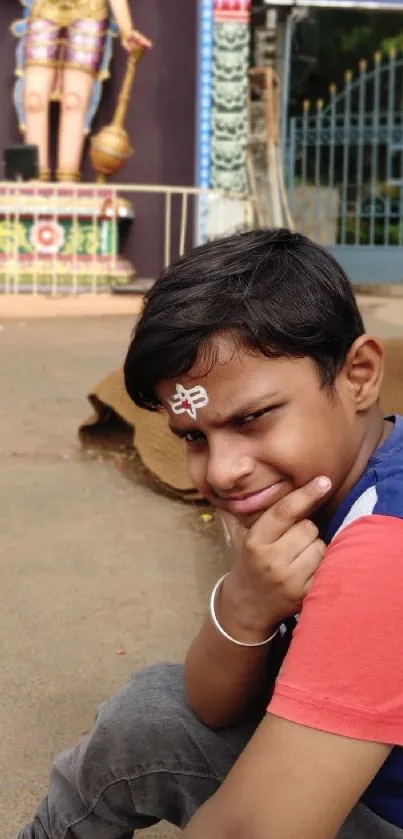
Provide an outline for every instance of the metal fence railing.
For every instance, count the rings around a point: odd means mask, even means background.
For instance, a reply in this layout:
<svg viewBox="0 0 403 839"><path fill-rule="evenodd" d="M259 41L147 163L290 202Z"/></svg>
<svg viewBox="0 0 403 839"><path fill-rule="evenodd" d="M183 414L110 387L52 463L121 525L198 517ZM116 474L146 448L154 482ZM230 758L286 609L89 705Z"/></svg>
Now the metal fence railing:
<svg viewBox="0 0 403 839"><path fill-rule="evenodd" d="M0 182L0 292L8 294L31 293L70 294L106 291L113 286L129 284L134 276L134 268L127 256L127 239L133 234L134 202L141 203L141 213L146 213L152 202L157 202L149 216L153 228L149 240L157 273L199 240L221 236L253 226L253 209L250 196L189 187L131 184L41 184ZM129 252L136 251L136 237Z"/></svg>

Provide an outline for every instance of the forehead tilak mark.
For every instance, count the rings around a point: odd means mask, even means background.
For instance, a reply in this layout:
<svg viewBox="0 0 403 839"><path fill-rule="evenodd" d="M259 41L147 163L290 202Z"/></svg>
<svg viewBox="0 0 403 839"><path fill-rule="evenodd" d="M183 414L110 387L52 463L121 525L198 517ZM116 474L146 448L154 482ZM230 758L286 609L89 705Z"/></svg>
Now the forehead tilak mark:
<svg viewBox="0 0 403 839"><path fill-rule="evenodd" d="M196 419L198 410L209 403L209 398L206 390L202 385L197 385L189 389L178 383L175 391L168 400L168 402L174 414L178 415L186 413L193 419Z"/></svg>

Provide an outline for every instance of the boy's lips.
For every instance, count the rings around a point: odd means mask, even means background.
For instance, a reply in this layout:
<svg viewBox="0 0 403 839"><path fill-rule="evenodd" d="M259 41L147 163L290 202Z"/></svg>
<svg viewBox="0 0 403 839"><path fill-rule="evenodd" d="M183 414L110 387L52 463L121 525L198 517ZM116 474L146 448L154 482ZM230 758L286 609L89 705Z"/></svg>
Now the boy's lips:
<svg viewBox="0 0 403 839"><path fill-rule="evenodd" d="M220 508L235 515L249 515L266 509L268 503L276 493L284 481L279 481L269 486L256 492L224 498L220 495Z"/></svg>

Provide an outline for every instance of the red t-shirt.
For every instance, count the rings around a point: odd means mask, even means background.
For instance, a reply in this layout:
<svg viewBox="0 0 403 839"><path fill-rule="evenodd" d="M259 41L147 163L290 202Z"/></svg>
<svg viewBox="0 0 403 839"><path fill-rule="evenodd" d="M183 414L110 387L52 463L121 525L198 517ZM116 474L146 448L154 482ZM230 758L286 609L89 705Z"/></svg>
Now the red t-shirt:
<svg viewBox="0 0 403 839"><path fill-rule="evenodd" d="M361 800L380 817L403 830L403 450L403 417L395 416L393 429L386 441L371 457L363 474L335 514L324 537L329 546L322 564L316 573L312 589L304 601L301 615L277 681L268 712L297 723L338 735L388 744L393 747L389 756L363 795ZM285 624L285 636L287 641L289 630Z"/></svg>
<svg viewBox="0 0 403 839"><path fill-rule="evenodd" d="M289 650L278 678L268 711L291 721L336 734L394 745L403 745L403 519L377 514L361 518L343 529L332 541L304 604Z"/></svg>

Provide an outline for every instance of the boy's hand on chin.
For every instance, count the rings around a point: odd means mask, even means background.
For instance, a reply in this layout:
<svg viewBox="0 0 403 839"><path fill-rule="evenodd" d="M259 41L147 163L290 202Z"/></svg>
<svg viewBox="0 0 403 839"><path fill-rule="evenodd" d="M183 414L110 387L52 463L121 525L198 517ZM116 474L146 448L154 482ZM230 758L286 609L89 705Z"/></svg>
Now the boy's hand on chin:
<svg viewBox="0 0 403 839"><path fill-rule="evenodd" d="M225 579L216 603L217 613L221 624L238 639L252 643L264 640L271 634L279 621L297 613L313 582L314 575L324 556L326 546L319 536L318 528L307 516L331 489L330 479L320 477L286 495L258 518L249 529L244 528L233 516L227 513L222 514L229 533L234 553L234 561L232 569Z"/></svg>

